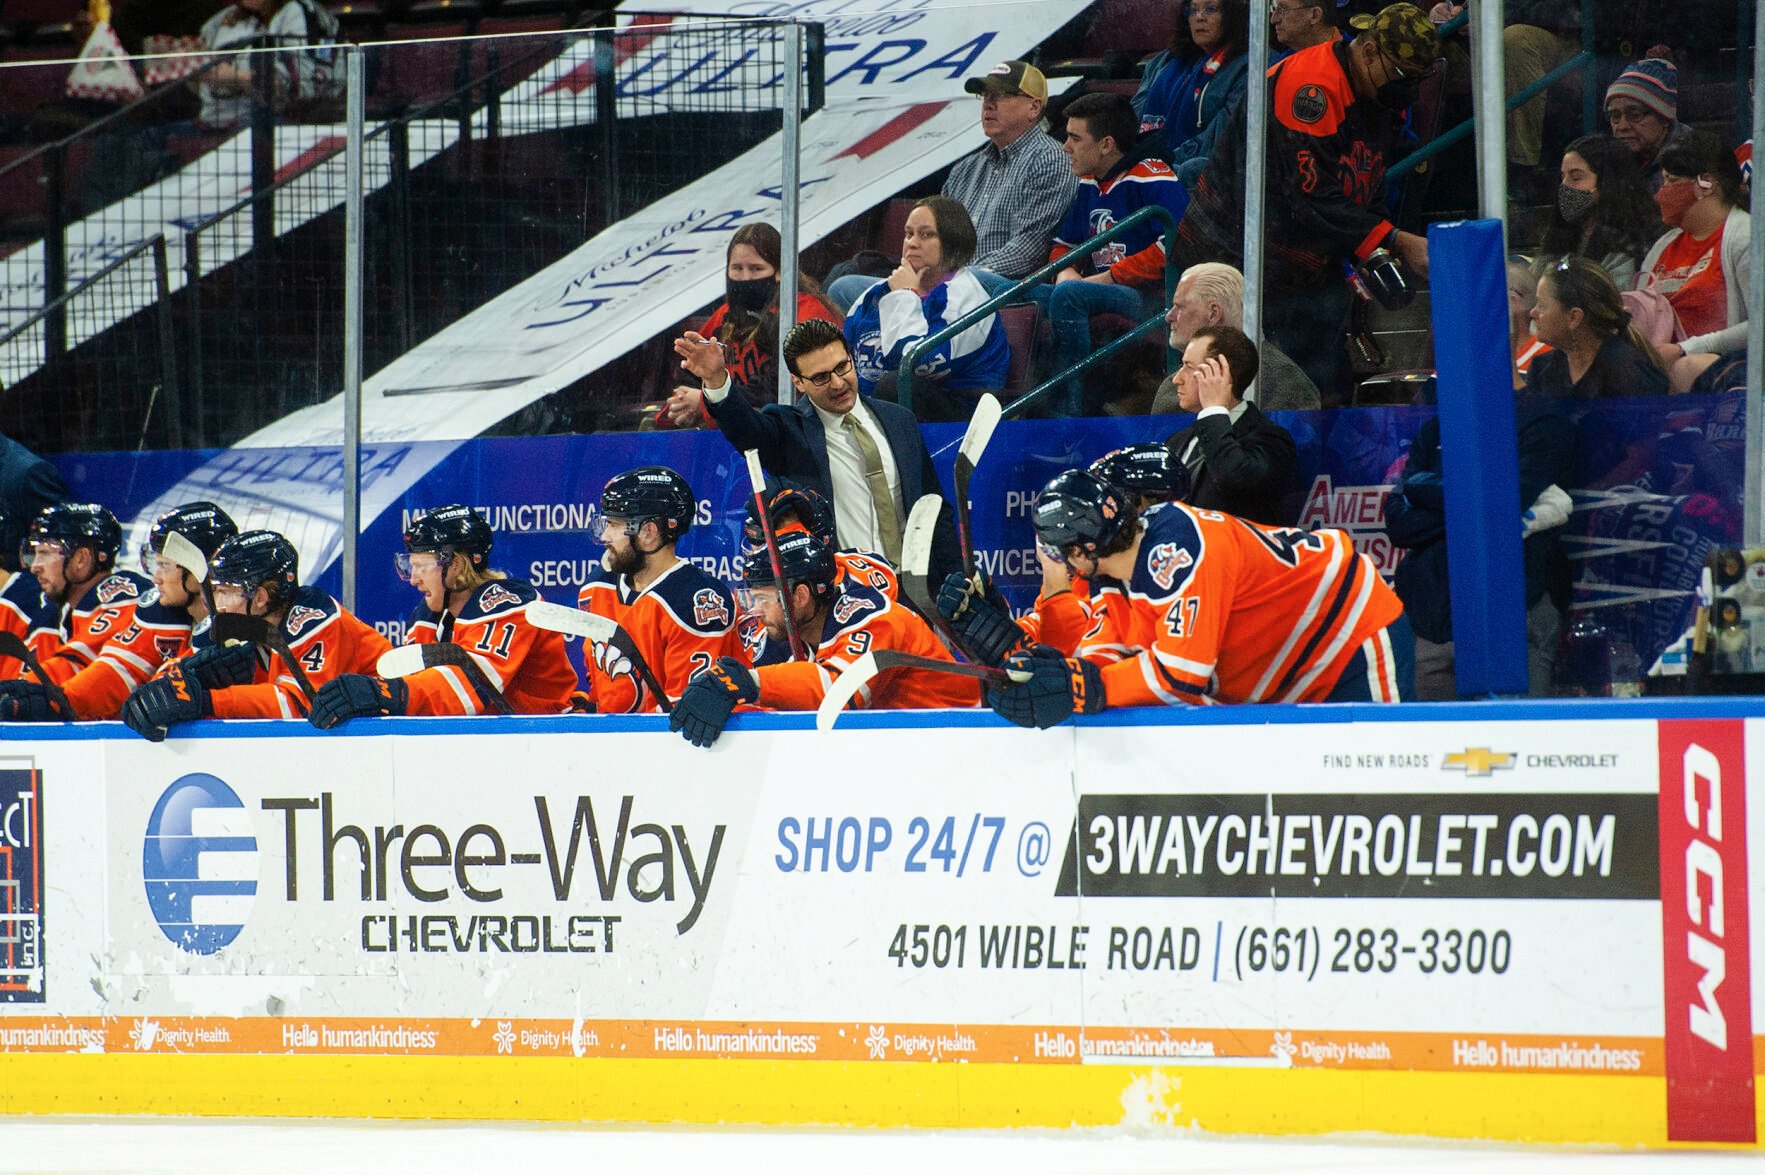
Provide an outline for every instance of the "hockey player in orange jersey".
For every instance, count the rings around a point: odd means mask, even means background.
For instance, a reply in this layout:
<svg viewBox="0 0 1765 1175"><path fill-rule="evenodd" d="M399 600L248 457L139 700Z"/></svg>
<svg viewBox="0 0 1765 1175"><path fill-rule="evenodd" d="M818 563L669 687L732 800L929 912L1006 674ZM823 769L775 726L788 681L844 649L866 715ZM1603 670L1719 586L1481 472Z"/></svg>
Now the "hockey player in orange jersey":
<svg viewBox="0 0 1765 1175"><path fill-rule="evenodd" d="M151 674L157 662L142 665L128 647L140 631L134 623L136 607L150 585L140 574L115 567L122 529L109 510L97 504L65 503L44 508L32 521L21 548L20 562L29 567L47 601L26 641L42 666L44 681L31 674L0 684L0 721L61 721L95 717L113 717L131 687Z"/></svg>
<svg viewBox="0 0 1765 1175"><path fill-rule="evenodd" d="M56 644L49 623L43 617L49 606L38 581L30 571L28 558L21 558L19 571L0 571L5 580L0 585L0 632L10 633L29 646L35 635L42 645L32 648L40 656L52 651ZM0 682L27 676L27 663L20 657L0 657ZM0 530L4 530L4 518L0 515Z"/></svg>
<svg viewBox="0 0 1765 1175"><path fill-rule="evenodd" d="M122 720L145 737L159 742L174 723L204 718L288 718L305 716L309 707L306 688L317 689L342 674L372 674L379 657L391 648L386 639L317 588L299 585L298 553L285 537L268 530L242 532L221 545L208 564L216 612L263 617L286 644L297 671L269 649L250 642L206 646L136 689L123 707Z"/></svg>
<svg viewBox="0 0 1765 1175"><path fill-rule="evenodd" d="M1132 495L1082 470L1056 476L1039 495L1033 516L1039 542L1093 581L1097 620L1072 659L1044 646L1011 655L1005 667L1030 672L1029 681L988 690L988 704L1014 724L1043 727L1109 706L1261 702L1398 701L1413 685L1413 642L1399 600L1343 531L1274 529L1174 502L1142 513Z"/></svg>
<svg viewBox="0 0 1765 1175"><path fill-rule="evenodd" d="M888 649L946 661L953 660L923 619L877 590L840 576L831 545L807 530L790 529L776 538L785 585L782 591L765 548L743 556L749 608L757 612L766 626L768 644L787 641L783 609L787 599L797 631L810 651L810 661L793 660L752 669L734 657L725 657L691 683L671 713L670 726L696 745L712 746L738 702L778 710L815 710L834 679L868 651ZM975 679L897 666L884 671L859 693L856 704L867 709L973 707L979 698Z"/></svg>
<svg viewBox="0 0 1765 1175"><path fill-rule="evenodd" d="M601 496L593 537L606 545L605 569L591 577L579 592L578 607L617 622L629 635L670 699L680 697L691 679L724 657L742 658L734 599L727 586L675 552L677 542L692 526L697 502L686 480L672 469L651 465L622 473L607 481ZM591 697L598 714L658 711L659 703L643 685L631 662L609 645L597 644L583 651Z"/></svg>
<svg viewBox="0 0 1765 1175"><path fill-rule="evenodd" d="M395 559L399 575L424 595L412 618L406 644L453 643L468 652L479 665L489 686L502 694L511 711L523 714L556 714L567 710L578 680L560 634L537 628L527 620L527 606L541 597L531 585L488 567L494 536L486 519L466 505L448 505L430 511L412 523L404 535L405 551ZM308 718L325 729L354 717L396 712L417 715L476 715L488 712L495 700L480 695L467 673L458 666L434 665L400 679L405 695L400 710L384 708L379 684L338 677L321 688Z"/></svg>
<svg viewBox="0 0 1765 1175"><path fill-rule="evenodd" d="M1034 609L1014 621L998 602L988 599L981 586L957 573L950 574L939 591L935 605L983 663L998 666L1012 653L1040 644L1071 657L1094 621L1090 582L1084 576L1074 574L1065 559L1038 545L1037 555L1042 571L1042 586ZM1134 495L1141 511L1183 498L1189 487L1189 474L1164 443L1148 442L1120 447L1093 462L1088 469L1093 475Z"/></svg>

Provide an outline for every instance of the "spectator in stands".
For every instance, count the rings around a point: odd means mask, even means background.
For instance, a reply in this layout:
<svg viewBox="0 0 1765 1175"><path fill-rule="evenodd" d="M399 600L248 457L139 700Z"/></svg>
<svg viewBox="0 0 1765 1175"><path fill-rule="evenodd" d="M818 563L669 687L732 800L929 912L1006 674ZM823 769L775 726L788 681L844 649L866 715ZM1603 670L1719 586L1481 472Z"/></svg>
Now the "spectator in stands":
<svg viewBox="0 0 1765 1175"><path fill-rule="evenodd" d="M1209 326L1226 326L1242 330L1244 277L1236 268L1212 261L1189 268L1182 275L1167 315L1170 348L1182 353L1197 330ZM1257 376L1247 387L1243 398L1254 401L1263 412L1319 409L1319 390L1303 370L1270 339L1260 344ZM1150 410L1155 415L1182 411L1175 373L1161 382Z"/></svg>
<svg viewBox="0 0 1765 1175"><path fill-rule="evenodd" d="M1508 297L1510 317L1510 337L1514 358L1513 380L1516 389L1523 388L1532 362L1539 356L1551 350L1550 346L1539 340L1533 330L1532 311L1537 302L1538 279L1531 262L1523 255L1509 256L1507 267Z"/></svg>
<svg viewBox="0 0 1765 1175"><path fill-rule="evenodd" d="M269 61L275 73L276 108L297 118L342 96L342 77L335 68L338 25L331 13L315 0L238 0L204 23L201 34L205 47L213 51L244 48L264 41L286 51L258 58L243 54L215 66L199 77L201 104L198 122L208 128L225 128L245 123L250 113L253 61Z"/></svg>
<svg viewBox="0 0 1765 1175"><path fill-rule="evenodd" d="M1344 330L1351 300L1341 270L1348 259L1363 260L1387 246L1417 274L1427 273L1427 246L1423 237L1396 229L1384 207L1383 175L1402 113L1439 53L1435 28L1414 4L1396 3L1369 19L1352 42L1322 43L1288 57L1271 68L1264 293L1267 333L1304 367L1328 403L1340 402L1347 374ZM1238 264L1243 256L1242 195L1246 147L1245 104L1239 104L1218 137L1215 153L1195 185L1174 249L1184 268L1209 260Z"/></svg>
<svg viewBox="0 0 1765 1175"><path fill-rule="evenodd" d="M1554 350L1535 358L1528 373L1527 388L1533 395L1590 399L1625 396L1665 395L1669 387L1663 366L1652 344L1631 324L1618 289L1598 264L1583 257L1567 257L1556 263L1541 276L1532 316L1537 337Z"/></svg>
<svg viewBox="0 0 1765 1175"><path fill-rule="evenodd" d="M1595 135L1576 139L1565 149L1560 166L1560 182L1553 207L1539 243L1539 253L1554 257L1577 254L1597 261L1620 289L1632 289L1640 260L1662 231L1658 211L1630 150L1613 137Z"/></svg>
<svg viewBox="0 0 1765 1175"><path fill-rule="evenodd" d="M1504 97L1510 99L1539 80L1577 50L1580 21L1578 7L1558 0L1505 0L1502 38L1504 81ZM1511 188L1520 191L1541 162L1548 99L1541 92L1517 108L1510 109L1507 116L1507 155ZM1438 23L1450 20L1465 12L1464 3L1437 2L1429 16ZM1469 25L1462 27L1460 35L1468 41Z"/></svg>
<svg viewBox="0 0 1765 1175"><path fill-rule="evenodd" d="M1140 122L1128 99L1118 94L1098 92L1081 96L1068 106L1064 149L1079 180L1076 194L1056 233L1049 260L1069 259L1051 283L1030 291L1051 322L1054 336L1053 371L1065 371L1082 360L1092 350L1090 320L1096 314L1115 314L1137 322L1157 312L1163 301L1166 228L1156 220L1143 223L1126 236L1081 257L1071 250L1143 208L1158 204L1170 212L1173 223L1180 221L1188 197L1167 163L1144 157L1138 147ZM1084 403L1084 376L1070 378L1062 406L1066 415L1079 416L1092 407Z"/></svg>
<svg viewBox="0 0 1765 1175"><path fill-rule="evenodd" d="M839 328L820 318L799 323L786 337L781 353L801 399L794 405L767 404L757 409L747 395L730 395L733 385L725 370L719 384L707 348L685 337L674 345L689 370L706 380L705 400L725 439L738 450L757 449L765 469L774 476L811 489L832 504L840 547L879 552L898 565L907 509L925 493L940 493L940 483L916 420L902 406L860 395L853 360ZM935 583L961 564L952 523L946 510L934 535L931 572Z"/></svg>
<svg viewBox="0 0 1765 1175"><path fill-rule="evenodd" d="M990 295L1002 291L1044 264L1051 235L1072 197L1076 182L1060 147L1046 131L1042 118L1047 101L1047 81L1039 68L1015 59L994 65L986 75L966 80L966 91L981 96L980 126L989 144L957 161L943 186L941 194L961 204L975 226L974 274ZM838 309L846 312L872 279L861 274L830 275L827 294Z"/></svg>
<svg viewBox="0 0 1765 1175"><path fill-rule="evenodd" d="M1228 112L1241 100L1247 80L1249 0L1186 0L1181 18L1177 20L1168 47L1145 64L1139 89L1132 99L1147 152L1167 156L1180 178L1189 183L1198 178Z"/></svg>
<svg viewBox="0 0 1765 1175"><path fill-rule="evenodd" d="M777 400L777 364L782 241L778 230L768 223L756 222L738 228L726 249L726 299L704 323L698 338L717 342L720 361L731 371L746 396L755 397L756 406ZM658 424L687 428L712 424L699 388L679 386L658 416ZM796 322L819 318L838 324L841 320L816 281L799 271Z"/></svg>
<svg viewBox="0 0 1765 1175"><path fill-rule="evenodd" d="M1337 26L1337 7L1333 0L1273 0L1270 11L1272 29L1276 42L1289 53L1340 39L1341 33Z"/></svg>
<svg viewBox="0 0 1765 1175"><path fill-rule="evenodd" d="M1633 64L1608 87L1605 98L1605 114L1613 136L1630 149L1651 192L1657 191L1663 183L1660 155L1665 146L1686 132L1687 127L1677 121L1677 68L1670 60L1647 58Z"/></svg>
<svg viewBox="0 0 1765 1175"><path fill-rule="evenodd" d="M1645 255L1639 287L1660 291L1672 305L1687 338L1681 343L1667 343L1657 348L1668 367L1673 392L1736 386L1730 381L1707 386L1706 377L1744 351L1750 315L1750 220L1734 155L1715 133L1700 128L1688 131L1662 150L1660 160L1665 180L1655 196L1668 230Z"/></svg>
<svg viewBox="0 0 1765 1175"><path fill-rule="evenodd" d="M1266 417L1244 395L1258 375L1258 354L1253 342L1236 327L1203 326L1191 337L1176 375L1180 410L1197 414L1193 424L1168 438L1167 447L1189 472L1189 488L1180 500L1199 509L1218 510L1269 525L1289 525L1292 521L1288 496L1296 471L1296 446L1287 430Z"/></svg>
<svg viewBox="0 0 1765 1175"><path fill-rule="evenodd" d="M855 364L859 393L896 400L896 378L907 349L979 307L990 295L969 265L976 245L975 229L961 203L942 195L922 198L907 217L901 264L885 279L874 282L851 306L843 330ZM1004 327L995 314L989 313L920 358L914 410L923 419L966 419L981 392L1003 388L1010 357Z"/></svg>

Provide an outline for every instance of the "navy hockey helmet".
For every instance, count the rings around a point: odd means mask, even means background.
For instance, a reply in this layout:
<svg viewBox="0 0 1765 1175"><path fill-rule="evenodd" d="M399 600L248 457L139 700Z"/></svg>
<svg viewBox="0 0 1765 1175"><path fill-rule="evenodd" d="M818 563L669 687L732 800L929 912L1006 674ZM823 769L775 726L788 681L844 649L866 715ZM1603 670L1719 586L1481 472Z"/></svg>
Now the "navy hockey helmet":
<svg viewBox="0 0 1765 1175"><path fill-rule="evenodd" d="M665 542L675 541L690 529L696 509L696 499L685 478L671 468L648 465L616 475L607 482L600 497L599 516L595 521L593 538L604 543L610 519L623 521L627 535L634 535L644 522L654 521L662 533Z"/></svg>
<svg viewBox="0 0 1765 1175"><path fill-rule="evenodd" d="M1116 449L1092 463L1088 471L1109 484L1129 490L1139 496L1170 500L1180 499L1189 492L1191 482L1188 470L1163 442L1144 442Z"/></svg>
<svg viewBox="0 0 1765 1175"><path fill-rule="evenodd" d="M818 596L824 594L832 588L838 574L832 546L808 531L793 530L777 536L777 542L780 566L786 581L792 585L802 583L810 585ZM778 582L767 549L762 546L746 553L743 558L742 575L749 588L777 586Z"/></svg>
<svg viewBox="0 0 1765 1175"><path fill-rule="evenodd" d="M142 544L140 555L144 570L151 572L154 558L163 551L167 535L175 532L197 547L205 558L211 558L225 541L238 533L237 525L224 510L212 502L196 501L176 507L159 515L151 525L146 542Z"/></svg>
<svg viewBox="0 0 1765 1175"><path fill-rule="evenodd" d="M33 518L20 550L21 565L29 566L35 545L42 543L59 543L64 556L71 556L74 550L82 546L91 549L100 568L111 566L122 543L122 529L114 515L104 506L93 503L61 503L45 507Z"/></svg>
<svg viewBox="0 0 1765 1175"><path fill-rule="evenodd" d="M1121 534L1126 521L1137 514L1136 505L1130 492L1105 481L1090 471L1074 469L1060 474L1048 482L1036 499L1032 521L1039 543L1053 555L1075 547L1085 554L1095 557L1097 551L1113 542Z"/></svg>
<svg viewBox="0 0 1765 1175"><path fill-rule="evenodd" d="M793 521L800 523L807 531L831 548L838 548L834 510L828 500L815 490L786 481L781 481L766 491L764 497L767 513L775 531ZM750 497L744 522L743 535L745 549L763 548L764 537L755 505Z"/></svg>
<svg viewBox="0 0 1765 1175"><path fill-rule="evenodd" d="M433 509L411 523L403 535L406 551L394 557L399 576L408 582L410 578L409 555L414 553L465 554L474 568L484 568L494 542L494 535L487 521L477 511L466 505L452 504Z"/></svg>
<svg viewBox="0 0 1765 1175"><path fill-rule="evenodd" d="M292 543L274 531L254 530L239 534L224 541L209 560L209 581L216 586L231 585L242 588L249 598L259 586L267 586L274 600L283 600L292 596L298 587L298 554Z"/></svg>

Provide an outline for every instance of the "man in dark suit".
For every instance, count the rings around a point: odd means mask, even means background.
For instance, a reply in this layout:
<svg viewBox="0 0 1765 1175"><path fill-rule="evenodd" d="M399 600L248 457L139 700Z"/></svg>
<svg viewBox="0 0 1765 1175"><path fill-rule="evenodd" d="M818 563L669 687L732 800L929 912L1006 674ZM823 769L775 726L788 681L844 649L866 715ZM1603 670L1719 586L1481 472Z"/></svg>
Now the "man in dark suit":
<svg viewBox="0 0 1765 1175"><path fill-rule="evenodd" d="M906 514L921 496L942 490L914 414L896 404L859 395L852 361L839 324L813 319L797 324L780 348L800 400L792 406L769 404L756 409L746 395L729 395L734 384L723 364L721 345L689 331L674 344L684 367L703 381L705 406L728 441L738 450L756 449L767 472L817 490L833 504L840 546L880 552L898 566ZM930 565L931 583L938 583L961 563L949 510L944 510L935 533Z"/></svg>
<svg viewBox="0 0 1765 1175"><path fill-rule="evenodd" d="M1183 501L1194 507L1225 512L1268 525L1290 525L1293 520L1288 495L1296 471L1296 447L1289 433L1242 396L1258 375L1256 347L1242 331L1228 325L1208 325L1196 331L1184 349L1182 366L1175 376L1180 410L1197 413L1195 422L1166 441L1173 455L1190 470L1191 488Z"/></svg>
<svg viewBox="0 0 1765 1175"><path fill-rule="evenodd" d="M20 544L31 522L43 508L66 500L70 496L65 482L52 464L15 440L0 434L0 570L23 570L17 563Z"/></svg>

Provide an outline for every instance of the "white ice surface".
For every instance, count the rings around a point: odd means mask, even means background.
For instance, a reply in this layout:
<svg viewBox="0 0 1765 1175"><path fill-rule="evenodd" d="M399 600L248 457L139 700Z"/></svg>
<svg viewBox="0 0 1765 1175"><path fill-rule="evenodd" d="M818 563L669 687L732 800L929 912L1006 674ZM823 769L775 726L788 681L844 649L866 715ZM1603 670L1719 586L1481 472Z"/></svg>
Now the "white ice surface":
<svg viewBox="0 0 1765 1175"><path fill-rule="evenodd" d="M693 1172L697 1175L810 1172L844 1175L1053 1175L1280 1172L1595 1172L1759 1171L1760 1154L1643 1152L1351 1140L1305 1141L1218 1138L1209 1136L1137 1137L1114 1131L907 1132L903 1131L634 1130L536 1126L175 1119L0 1118L0 1173L173 1175L257 1175L472 1172L476 1175L550 1175L555 1172Z"/></svg>

